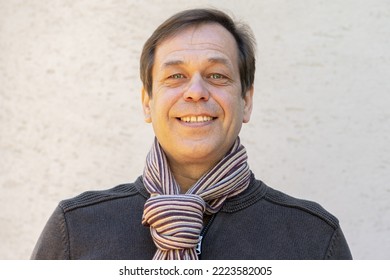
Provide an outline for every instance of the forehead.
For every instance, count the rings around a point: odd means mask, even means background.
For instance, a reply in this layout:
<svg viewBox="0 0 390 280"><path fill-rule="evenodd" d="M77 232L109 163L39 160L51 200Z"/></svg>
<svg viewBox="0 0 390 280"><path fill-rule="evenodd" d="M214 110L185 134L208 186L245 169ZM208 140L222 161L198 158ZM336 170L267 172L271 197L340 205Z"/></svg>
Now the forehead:
<svg viewBox="0 0 390 280"><path fill-rule="evenodd" d="M222 61L229 61L235 69L238 64L238 49L237 44L233 36L229 31L219 24L213 23L200 24L202 25L188 27L165 39L157 45L155 56L155 64L165 65L172 61L177 61L198 60L207 59L205 60L219 59Z"/></svg>

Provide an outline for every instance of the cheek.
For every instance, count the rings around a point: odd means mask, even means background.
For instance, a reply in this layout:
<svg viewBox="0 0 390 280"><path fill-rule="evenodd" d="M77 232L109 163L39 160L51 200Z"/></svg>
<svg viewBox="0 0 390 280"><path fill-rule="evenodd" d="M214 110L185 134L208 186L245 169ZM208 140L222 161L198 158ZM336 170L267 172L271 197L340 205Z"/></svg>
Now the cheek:
<svg viewBox="0 0 390 280"><path fill-rule="evenodd" d="M168 98L169 97L165 94L160 94L155 96L153 100L151 106L151 114L153 119L154 117L153 121L158 122L162 121L163 120L169 116L169 112L173 105L172 99Z"/></svg>
<svg viewBox="0 0 390 280"><path fill-rule="evenodd" d="M159 97L154 107L155 111L158 112L159 115L163 117L168 117L178 110L176 109L182 107L183 103L185 103L183 97L182 91L178 89L170 89L159 93Z"/></svg>
<svg viewBox="0 0 390 280"><path fill-rule="evenodd" d="M236 97L232 97L227 99L221 100L220 104L224 111L225 115L225 117L229 118L233 122L238 122L236 121L242 122L243 119L244 105L243 99L241 97L237 98Z"/></svg>
<svg viewBox="0 0 390 280"><path fill-rule="evenodd" d="M152 123L154 123L158 122L161 117L159 116L161 113L161 105L160 107L158 98L154 97L153 98L151 102L150 111L152 119Z"/></svg>

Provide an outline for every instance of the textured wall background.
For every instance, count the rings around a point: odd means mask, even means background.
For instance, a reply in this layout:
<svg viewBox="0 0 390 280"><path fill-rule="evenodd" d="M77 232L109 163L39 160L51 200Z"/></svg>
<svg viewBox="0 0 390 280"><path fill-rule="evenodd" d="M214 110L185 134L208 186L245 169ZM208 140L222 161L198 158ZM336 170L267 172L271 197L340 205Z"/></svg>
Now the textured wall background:
<svg viewBox="0 0 390 280"><path fill-rule="evenodd" d="M386 0L345 0L341 1L301 0L204 1L153 0L145 1L106 0L52 1L0 1L0 239L0 259L27 259L45 223L59 201L87 190L108 188L120 183L133 181L142 171L144 159L153 139L151 126L144 123L140 100L141 84L138 77L138 61L142 44L162 20L184 8L211 6L222 8L251 25L258 40L258 59L254 114L250 123L244 126L241 137L249 152L251 167L257 176L270 185L294 196L317 201L339 218L355 259L390 259L390 109L390 2Z"/></svg>

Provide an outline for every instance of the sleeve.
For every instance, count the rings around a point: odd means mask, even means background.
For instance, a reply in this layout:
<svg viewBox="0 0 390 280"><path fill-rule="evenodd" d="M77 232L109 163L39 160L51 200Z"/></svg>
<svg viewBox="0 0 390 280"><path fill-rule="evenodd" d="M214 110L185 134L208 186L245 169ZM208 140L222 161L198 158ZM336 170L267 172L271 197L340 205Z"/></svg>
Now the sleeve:
<svg viewBox="0 0 390 280"><path fill-rule="evenodd" d="M60 206L57 207L47 222L36 244L31 256L31 259L36 260L59 260L70 259L69 250L69 241L68 234L64 212Z"/></svg>
<svg viewBox="0 0 390 280"><path fill-rule="evenodd" d="M349 247L342 231L340 227L338 227L335 231L332 237L326 254L325 259L330 260L352 260L352 256Z"/></svg>

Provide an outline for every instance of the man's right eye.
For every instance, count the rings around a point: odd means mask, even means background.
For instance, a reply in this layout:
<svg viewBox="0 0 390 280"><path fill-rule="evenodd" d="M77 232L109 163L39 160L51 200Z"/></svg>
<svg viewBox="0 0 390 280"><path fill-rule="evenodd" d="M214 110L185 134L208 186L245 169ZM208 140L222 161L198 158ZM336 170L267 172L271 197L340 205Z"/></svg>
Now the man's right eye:
<svg viewBox="0 0 390 280"><path fill-rule="evenodd" d="M174 74L168 77L168 78L173 79L182 79L186 77L182 74L178 73L177 73L175 74Z"/></svg>

